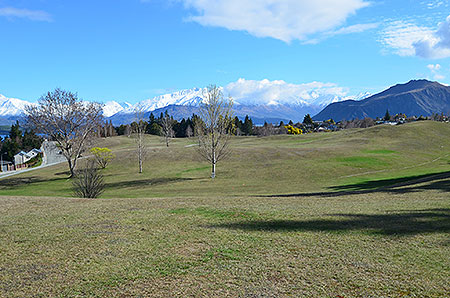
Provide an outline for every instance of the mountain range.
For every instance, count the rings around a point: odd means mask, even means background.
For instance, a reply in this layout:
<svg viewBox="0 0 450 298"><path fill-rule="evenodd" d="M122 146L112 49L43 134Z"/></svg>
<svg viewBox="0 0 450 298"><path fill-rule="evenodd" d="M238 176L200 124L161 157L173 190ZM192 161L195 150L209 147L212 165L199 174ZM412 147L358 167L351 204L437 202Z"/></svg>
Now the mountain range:
<svg viewBox="0 0 450 298"><path fill-rule="evenodd" d="M450 87L439 83L426 80L413 80L405 84L398 84L380 93L373 95L363 93L356 96L343 96L342 92L334 93L329 91L323 92L319 89L312 88L295 92L284 92L281 88L274 92L242 92L233 97L234 104L233 109L236 116L243 118L248 115L252 118L255 124L262 124L266 121L271 123L286 122L290 120L296 121L302 121L305 114L315 115L312 119L319 120L326 120L331 118L337 121L368 117L375 118L384 116L387 110L393 115L399 113L404 113L409 116L427 116L433 113L450 113ZM156 116L166 111L177 120L188 117L197 112L200 104L204 101L205 88L193 88L162 95L133 104L125 102L110 101L104 104L103 111L106 120L111 121L114 125L127 124L134 121L136 108L142 110L146 119L151 112ZM20 99L10 98L0 95L0 125L9 125L23 115L25 106L32 103Z"/></svg>
<svg viewBox="0 0 450 298"><path fill-rule="evenodd" d="M395 85L382 92L359 101L351 100L347 100L330 104L313 118L315 120L326 120L331 118L336 121L357 119L362 119L366 117L375 118L384 116L387 110L392 115L403 113L409 116L429 116L435 113L439 113L450 114L450 87L439 83L426 80L412 80L407 83Z"/></svg>
<svg viewBox="0 0 450 298"><path fill-rule="evenodd" d="M30 105L30 102L14 98L8 98L0 94L0 125L10 125L14 123L18 119L22 116L26 105Z"/></svg>
<svg viewBox="0 0 450 298"><path fill-rule="evenodd" d="M286 122L292 120L296 122L303 120L304 114L309 114L313 115L319 112L326 106L331 103L350 99L355 100L359 100L368 96L368 93L363 93L356 96L344 96L327 92L321 93L314 89L303 91L301 95L274 95L261 101L258 95L254 96L247 94L234 98L234 102L233 111L236 116L243 118L248 115L252 118L255 124L263 124L265 121L274 123L282 121ZM134 121L136 108L142 109L146 119L152 111L156 117L162 112L168 111L168 113L178 120L189 117L194 113L197 113L200 103L204 101L204 95L207 88L193 88L162 95L133 104L125 102L109 101L104 104L103 111L106 120L111 120L114 125L126 124ZM22 116L26 105L33 103L18 99L8 98L0 95L0 125L9 125Z"/></svg>
<svg viewBox="0 0 450 298"><path fill-rule="evenodd" d="M233 99L234 104L233 109L234 115L243 118L248 114L255 124L263 124L265 121L274 123L291 120L298 121L303 120L304 115L309 114L313 115L319 112L326 106L331 103L350 99L359 100L371 94L365 93L351 97L346 97L330 94L318 94L312 90L305 96L307 99L299 97L283 98L275 98L268 102L261 103L258 98L248 97L238 97ZM156 116L166 111L176 119L178 120L189 117L194 113L198 112L199 105L204 101L204 95L207 89L193 88L159 96L142 101L134 105L129 105L108 118L115 124L113 125L118 125L134 121L135 115L134 111L138 108L142 109L146 118L152 113ZM119 106L114 102L109 102L104 106Z"/></svg>

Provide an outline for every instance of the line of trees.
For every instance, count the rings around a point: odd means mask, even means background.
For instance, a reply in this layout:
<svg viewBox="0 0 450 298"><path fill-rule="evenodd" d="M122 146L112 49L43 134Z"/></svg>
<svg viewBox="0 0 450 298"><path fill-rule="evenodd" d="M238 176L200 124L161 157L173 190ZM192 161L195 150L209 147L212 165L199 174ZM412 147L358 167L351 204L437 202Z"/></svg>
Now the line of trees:
<svg viewBox="0 0 450 298"><path fill-rule="evenodd" d="M198 123L202 117L194 113L192 116L183 119L179 121L173 118L173 116L168 114L168 111L159 113L161 114L157 117L152 113L150 113L148 121L144 121L146 134L156 135L164 137L166 144L170 143L170 138L189 138L195 136L195 123ZM230 134L240 136L244 136L257 135L252 119L247 115L243 121L236 117L231 117L227 129ZM126 125L122 125L115 127L115 133L110 136L118 135L131 135L137 123L135 122ZM101 129L104 130L103 126Z"/></svg>
<svg viewBox="0 0 450 298"><path fill-rule="evenodd" d="M300 134L306 132L312 132L319 125L313 121L311 116L308 113L304 118L303 122L294 123L290 121L286 124L282 121L276 125L266 122L261 126L255 125L252 120L247 114L243 120L236 116L234 117L230 116L230 120L227 129L227 134L238 136L266 136L284 134ZM168 146L172 138L199 137L194 126L198 123L205 117L200 115L194 114L186 119L185 117L180 121L175 119L166 111L157 117L151 112L149 116L148 121L144 121L145 128L145 133L148 134L161 136L164 143ZM131 136L137 125L136 121L130 124L115 127L115 135L124 135Z"/></svg>

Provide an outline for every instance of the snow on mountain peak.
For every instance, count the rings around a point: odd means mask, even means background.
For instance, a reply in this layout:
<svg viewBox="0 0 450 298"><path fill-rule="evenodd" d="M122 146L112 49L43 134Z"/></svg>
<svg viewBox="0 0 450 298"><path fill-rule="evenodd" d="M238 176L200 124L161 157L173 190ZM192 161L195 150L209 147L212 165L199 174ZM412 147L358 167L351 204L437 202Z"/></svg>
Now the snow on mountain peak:
<svg viewBox="0 0 450 298"><path fill-rule="evenodd" d="M314 82L303 84L293 84L280 80L271 81L266 79L258 81L254 80L247 80L242 78L221 88L223 92L224 96L232 96L235 106L253 106L266 105L271 106L278 105L301 106L311 106L324 107L333 102L340 101L346 99L348 90L331 83ZM119 111L124 114L128 114L133 113L138 107L146 112L153 111L170 105L191 106L198 106L204 99L204 94L207 88L192 88L158 96L139 102L139 103Z"/></svg>
<svg viewBox="0 0 450 298"><path fill-rule="evenodd" d="M335 84L331 83L314 82L302 84L296 84L288 83L282 80L248 80L241 78L234 82L230 83L224 87L220 87L225 97L230 96L233 98L235 106L273 106L310 107L316 109L321 109L331 103L350 99L355 100L360 100L369 97L370 93L362 93L355 96L348 96L348 90ZM205 88L193 88L157 96L153 98L147 99L133 105L125 102L109 101L104 104L103 113L104 117L111 117L117 114L133 114L137 108L141 109L145 112L149 112L172 105L185 106L197 106L205 100L204 95L207 89ZM22 114L26 105L31 104L29 102L0 95L0 116L14 116Z"/></svg>
<svg viewBox="0 0 450 298"><path fill-rule="evenodd" d="M0 95L0 116L17 116L22 115L24 111L26 106L32 104L32 103L22 100L14 98L8 98L2 95Z"/></svg>
<svg viewBox="0 0 450 298"><path fill-rule="evenodd" d="M103 107L103 116L108 117L110 117L132 106L132 105L126 102L122 103L119 103L115 101L108 101L110 102L106 102Z"/></svg>
<svg viewBox="0 0 450 298"><path fill-rule="evenodd" d="M133 113L138 108L143 110L146 112L153 111L157 109L163 108L170 105L191 106L198 106L204 99L203 95L207 88L193 88L179 91L173 93L156 96L156 97L144 100L134 105L128 107L121 111L123 113Z"/></svg>

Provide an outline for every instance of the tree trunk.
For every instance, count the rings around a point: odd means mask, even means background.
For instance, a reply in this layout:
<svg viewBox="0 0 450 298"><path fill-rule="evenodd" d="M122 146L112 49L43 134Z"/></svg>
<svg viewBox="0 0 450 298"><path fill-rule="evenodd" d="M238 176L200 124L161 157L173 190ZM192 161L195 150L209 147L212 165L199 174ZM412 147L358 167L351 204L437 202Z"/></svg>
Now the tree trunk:
<svg viewBox="0 0 450 298"><path fill-rule="evenodd" d="M212 169L211 178L213 179L215 178L216 166L215 162L213 160L212 165Z"/></svg>
<svg viewBox="0 0 450 298"><path fill-rule="evenodd" d="M212 160L211 158L212 164L212 169L211 178L214 179L216 175L216 153L214 149L212 152Z"/></svg>
<svg viewBox="0 0 450 298"><path fill-rule="evenodd" d="M67 158L68 163L70 172L70 174L69 178L73 178L74 176L74 164L73 166L71 158Z"/></svg>
<svg viewBox="0 0 450 298"><path fill-rule="evenodd" d="M211 178L214 179L215 177L216 163L216 159L215 142L215 136L214 131L212 131L212 135L211 150L211 155L212 169Z"/></svg>
<svg viewBox="0 0 450 298"><path fill-rule="evenodd" d="M142 162L143 156L142 140L142 136L140 133L138 137L139 138L138 151L138 157L139 169L139 173L142 173L143 171L143 160Z"/></svg>

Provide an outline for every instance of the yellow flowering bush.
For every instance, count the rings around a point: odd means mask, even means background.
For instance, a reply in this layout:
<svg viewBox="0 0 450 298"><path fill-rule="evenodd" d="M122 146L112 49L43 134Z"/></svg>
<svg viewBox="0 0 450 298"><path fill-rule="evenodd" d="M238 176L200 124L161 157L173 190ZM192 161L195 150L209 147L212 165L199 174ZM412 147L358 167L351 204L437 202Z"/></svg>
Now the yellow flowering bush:
<svg viewBox="0 0 450 298"><path fill-rule="evenodd" d="M303 134L303 131L300 129L291 125L286 125L285 128L287 129L288 133L288 134L299 135Z"/></svg>
<svg viewBox="0 0 450 298"><path fill-rule="evenodd" d="M105 148L95 147L90 150L90 151L94 157L99 166L104 169L110 161L111 162L115 157L115 156L109 148Z"/></svg>

